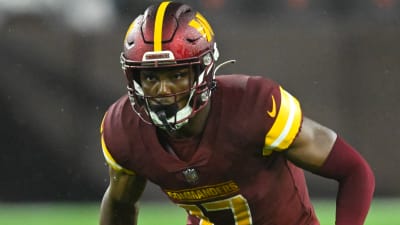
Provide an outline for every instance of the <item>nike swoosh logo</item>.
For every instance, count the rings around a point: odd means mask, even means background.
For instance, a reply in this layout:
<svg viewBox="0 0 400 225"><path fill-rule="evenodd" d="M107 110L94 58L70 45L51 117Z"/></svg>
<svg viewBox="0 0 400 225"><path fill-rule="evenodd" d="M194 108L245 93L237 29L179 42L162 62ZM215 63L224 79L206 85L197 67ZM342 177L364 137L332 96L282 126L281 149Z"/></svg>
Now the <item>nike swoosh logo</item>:
<svg viewBox="0 0 400 225"><path fill-rule="evenodd" d="M267 111L267 113L270 117L274 118L276 115L276 104L274 96L273 95L271 96L272 100L272 107L271 111Z"/></svg>

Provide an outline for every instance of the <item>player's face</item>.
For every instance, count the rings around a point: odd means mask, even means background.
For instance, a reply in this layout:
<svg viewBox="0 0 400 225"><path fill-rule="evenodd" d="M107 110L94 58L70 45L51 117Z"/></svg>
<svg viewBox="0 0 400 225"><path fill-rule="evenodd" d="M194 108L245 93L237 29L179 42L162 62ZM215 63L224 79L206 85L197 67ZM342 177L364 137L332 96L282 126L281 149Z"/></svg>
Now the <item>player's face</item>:
<svg viewBox="0 0 400 225"><path fill-rule="evenodd" d="M189 67L178 67L180 68L156 69L149 69L140 71L140 80L144 94L151 97L149 103L152 105L168 105L176 103L179 109L183 108L186 104L189 97L189 91L194 77L192 69Z"/></svg>

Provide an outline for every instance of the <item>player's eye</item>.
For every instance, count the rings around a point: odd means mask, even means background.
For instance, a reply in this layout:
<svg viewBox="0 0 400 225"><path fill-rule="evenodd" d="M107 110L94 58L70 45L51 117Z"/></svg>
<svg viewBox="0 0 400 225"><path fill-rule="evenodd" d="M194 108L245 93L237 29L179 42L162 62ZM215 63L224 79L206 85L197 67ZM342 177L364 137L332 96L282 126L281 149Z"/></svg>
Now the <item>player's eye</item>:
<svg viewBox="0 0 400 225"><path fill-rule="evenodd" d="M143 72L141 75L141 80L147 82L153 82L157 81L157 77L156 74L149 72Z"/></svg>
<svg viewBox="0 0 400 225"><path fill-rule="evenodd" d="M178 80L181 79L185 78L187 75L187 73L182 72L178 72L174 74L174 79Z"/></svg>
<svg viewBox="0 0 400 225"><path fill-rule="evenodd" d="M156 77L152 75L146 75L145 78L146 81L155 81L156 79Z"/></svg>
<svg viewBox="0 0 400 225"><path fill-rule="evenodd" d="M185 68L186 69L181 69L175 72L173 76L174 79L179 80L185 78L189 76L189 70Z"/></svg>

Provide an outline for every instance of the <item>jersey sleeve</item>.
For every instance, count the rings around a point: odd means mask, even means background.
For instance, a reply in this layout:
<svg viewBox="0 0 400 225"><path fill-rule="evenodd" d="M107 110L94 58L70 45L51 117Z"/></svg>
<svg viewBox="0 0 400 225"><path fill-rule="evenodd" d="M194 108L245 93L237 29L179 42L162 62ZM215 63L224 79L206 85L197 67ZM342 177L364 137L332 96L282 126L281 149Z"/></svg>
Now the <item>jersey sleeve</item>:
<svg viewBox="0 0 400 225"><path fill-rule="evenodd" d="M102 151L105 159L107 163L113 170L126 173L126 174L135 175L135 172L127 169L118 164L117 162L112 155L106 144L104 132L105 126L104 126L107 114L108 113L106 113L103 118L100 128L101 142Z"/></svg>
<svg viewBox="0 0 400 225"><path fill-rule="evenodd" d="M297 136L300 131L302 120L302 111L298 100L280 86L278 86L275 90L271 92L269 99L269 108L266 113L268 118L272 120L272 124L265 136L265 142L263 150L263 155L266 156L270 155L274 151L282 151L290 147L294 140Z"/></svg>

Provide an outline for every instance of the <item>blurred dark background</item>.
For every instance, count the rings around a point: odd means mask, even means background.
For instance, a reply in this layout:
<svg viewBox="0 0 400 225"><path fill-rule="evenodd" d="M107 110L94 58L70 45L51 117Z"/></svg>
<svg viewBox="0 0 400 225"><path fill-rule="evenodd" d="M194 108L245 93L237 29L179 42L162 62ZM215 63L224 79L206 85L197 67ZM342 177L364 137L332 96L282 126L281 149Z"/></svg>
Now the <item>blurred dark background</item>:
<svg viewBox="0 0 400 225"><path fill-rule="evenodd" d="M126 93L124 77L120 68L119 57L126 29L135 17L154 1L102 0L71 1L27 0L12 1L0 0L0 113L1 123L0 130L1 144L0 167L1 171L0 202L51 201L100 201L108 182L107 171L101 151L99 139L99 127L103 114L109 105L121 95ZM249 1L203 0L199 1L186 1L203 13L214 28L221 54L221 60L236 59L237 63L223 69L220 73L242 73L267 76L279 82L302 102L304 114L335 130L357 148L370 163L376 175L376 197L400 197L400 150L396 144L400 134L400 91L397 87L400 83L400 0L293 0L277 1L255 0ZM311 196L320 197L332 197L337 187L336 183L307 173ZM143 199L159 199L160 195L158 188L150 183Z"/></svg>

